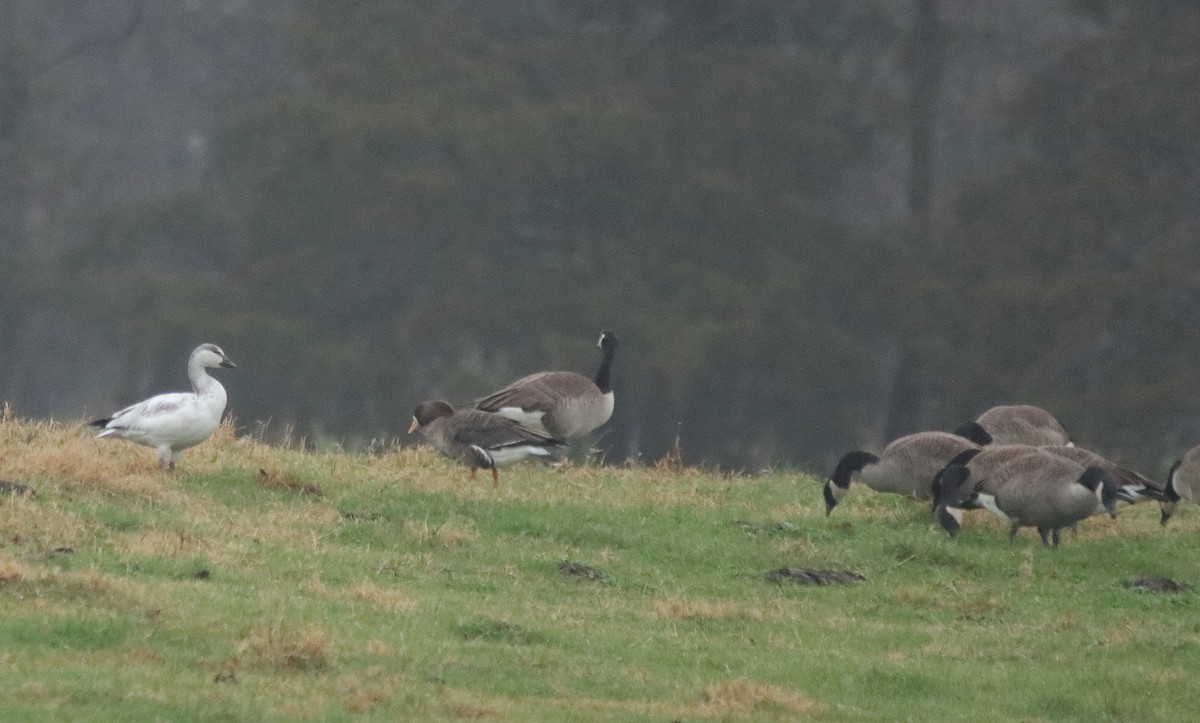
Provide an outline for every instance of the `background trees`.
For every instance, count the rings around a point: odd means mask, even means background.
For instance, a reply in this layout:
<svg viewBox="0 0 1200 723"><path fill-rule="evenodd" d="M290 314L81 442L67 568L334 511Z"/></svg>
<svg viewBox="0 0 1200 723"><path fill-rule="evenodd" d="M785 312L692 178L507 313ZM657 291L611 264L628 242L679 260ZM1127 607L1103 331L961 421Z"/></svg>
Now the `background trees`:
<svg viewBox="0 0 1200 723"><path fill-rule="evenodd" d="M67 394L36 392L38 372L0 375L0 392L36 413L74 414L81 405L107 406L178 378L181 355L201 338L220 342L246 369L228 381L236 415L325 440L396 436L416 400L437 395L464 402L534 368L593 368L592 336L609 326L623 339L617 362L618 412L600 443L610 459L660 455L679 436L689 457L735 466L792 463L820 465L849 446L872 445L916 428L951 427L995 402L1030 401L1055 409L1082 439L1154 465L1198 436L1188 344L1197 301L1191 234L1196 221L1195 3L873 2L655 0L648 2L308 2L276 3L226 26L208 15L210 66L246 44L224 27L253 20L287 41L242 66L254 92L225 77L208 91L221 100L185 139L188 170L152 193L130 192L86 206L57 234L13 224L24 243L6 257L12 299L6 310L48 305L85 339L23 341L15 356L75 344L70 370L88 365L79 349L102 348L115 359ZM53 179L65 164L52 154L39 167Z"/></svg>

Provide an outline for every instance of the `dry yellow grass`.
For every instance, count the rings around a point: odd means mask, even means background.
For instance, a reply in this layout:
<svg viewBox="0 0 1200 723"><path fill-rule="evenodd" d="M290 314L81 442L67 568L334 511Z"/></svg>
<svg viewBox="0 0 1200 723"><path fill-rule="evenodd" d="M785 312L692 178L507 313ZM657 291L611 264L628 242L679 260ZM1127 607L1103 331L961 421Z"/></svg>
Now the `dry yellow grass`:
<svg viewBox="0 0 1200 723"><path fill-rule="evenodd" d="M235 656L238 665L258 666L298 671L321 671L333 666L331 638L326 632L314 626L307 626L298 629L278 621L267 626L254 629L248 632L239 646Z"/></svg>
<svg viewBox="0 0 1200 723"><path fill-rule="evenodd" d="M736 678L718 682L707 686L702 693L702 703L696 711L706 717L723 717L735 715L783 713L789 716L804 716L815 715L825 711L827 707L800 693L745 678Z"/></svg>

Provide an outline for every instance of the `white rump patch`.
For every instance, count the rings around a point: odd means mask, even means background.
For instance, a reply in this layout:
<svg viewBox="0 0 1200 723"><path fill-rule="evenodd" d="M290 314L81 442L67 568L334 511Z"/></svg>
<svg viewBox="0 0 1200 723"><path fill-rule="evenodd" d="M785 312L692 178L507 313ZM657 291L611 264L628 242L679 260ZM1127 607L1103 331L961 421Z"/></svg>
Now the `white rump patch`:
<svg viewBox="0 0 1200 723"><path fill-rule="evenodd" d="M522 426L539 432L548 433L543 424L542 420L546 411L529 410L519 407L501 407L494 412L499 414L516 422Z"/></svg>
<svg viewBox="0 0 1200 723"><path fill-rule="evenodd" d="M533 445L521 445L523 446L507 447L494 450L488 454L496 466L502 466L516 462L530 456L548 457L552 456L547 450L541 447Z"/></svg>
<svg viewBox="0 0 1200 723"><path fill-rule="evenodd" d="M1012 524L1012 519L997 506L995 496L990 494L979 492L976 496L976 502L1007 524Z"/></svg>

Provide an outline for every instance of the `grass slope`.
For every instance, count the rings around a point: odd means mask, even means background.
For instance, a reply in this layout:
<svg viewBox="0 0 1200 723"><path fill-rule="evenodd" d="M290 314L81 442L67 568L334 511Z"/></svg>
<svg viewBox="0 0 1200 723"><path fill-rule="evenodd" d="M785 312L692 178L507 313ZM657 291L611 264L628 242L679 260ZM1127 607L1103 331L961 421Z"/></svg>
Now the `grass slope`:
<svg viewBox="0 0 1200 723"><path fill-rule="evenodd" d="M1155 594L1125 589L1124 581L1151 573L1200 584L1200 509L1185 506L1164 531L1153 507L1128 508L1117 521L1093 518L1056 551L1043 549L1029 530L1009 545L999 524L975 514L957 542L945 537L922 506L858 487L827 520L817 479L790 473L727 477L665 464L654 468L508 468L497 491L424 449L397 449L359 455L278 449L223 431L186 455L176 476L159 473L151 451L121 442L92 440L83 426L26 422L7 417L0 421L0 478L29 484L37 496L0 496L0 720L145 720L878 720L883 719L1182 720L1194 717L1200 652L1197 593ZM855 570L868 578L858 585L815 587L763 582L763 573L782 566Z"/></svg>

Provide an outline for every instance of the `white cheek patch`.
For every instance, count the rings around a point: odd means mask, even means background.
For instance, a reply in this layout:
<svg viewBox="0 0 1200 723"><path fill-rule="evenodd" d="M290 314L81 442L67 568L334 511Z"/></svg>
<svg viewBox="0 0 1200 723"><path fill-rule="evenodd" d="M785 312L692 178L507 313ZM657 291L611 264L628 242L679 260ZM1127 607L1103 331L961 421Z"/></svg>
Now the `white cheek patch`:
<svg viewBox="0 0 1200 723"><path fill-rule="evenodd" d="M961 508L948 506L943 508L961 527L963 516L963 511Z"/></svg>
<svg viewBox="0 0 1200 723"><path fill-rule="evenodd" d="M835 502L840 502L848 491L848 488L840 487L831 480L826 484Z"/></svg>

